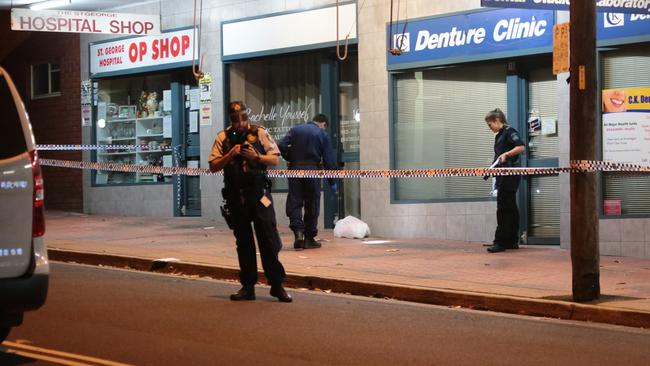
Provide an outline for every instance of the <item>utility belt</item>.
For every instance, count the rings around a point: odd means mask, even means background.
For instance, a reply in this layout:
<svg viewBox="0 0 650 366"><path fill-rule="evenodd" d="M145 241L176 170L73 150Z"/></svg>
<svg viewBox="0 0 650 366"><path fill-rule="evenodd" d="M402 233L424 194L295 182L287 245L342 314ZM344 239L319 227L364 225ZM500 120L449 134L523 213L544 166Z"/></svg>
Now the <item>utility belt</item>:
<svg viewBox="0 0 650 366"><path fill-rule="evenodd" d="M319 162L313 161L300 161L298 162L289 162L288 165L289 169L293 169L301 167L317 167L317 168L322 170L323 166L322 162L318 161Z"/></svg>
<svg viewBox="0 0 650 366"><path fill-rule="evenodd" d="M234 211L241 211L241 208L251 202L257 202L268 192L270 195L272 184L271 180L265 175L255 175L253 178L253 184L243 186L238 184L228 183L221 191L223 200L220 209L221 213L230 229L235 229L237 216L242 214Z"/></svg>

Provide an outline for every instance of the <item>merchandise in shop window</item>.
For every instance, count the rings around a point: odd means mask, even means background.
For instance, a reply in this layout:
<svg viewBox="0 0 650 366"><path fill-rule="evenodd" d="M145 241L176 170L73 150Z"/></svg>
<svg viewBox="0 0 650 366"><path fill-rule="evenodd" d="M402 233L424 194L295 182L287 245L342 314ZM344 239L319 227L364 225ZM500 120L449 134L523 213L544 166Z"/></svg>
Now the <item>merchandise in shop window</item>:
<svg viewBox="0 0 650 366"><path fill-rule="evenodd" d="M97 156L97 162L105 162L147 166L164 166L163 162L170 161L166 156L171 156L171 136L163 131L165 115L159 108L158 91L141 91L137 104L119 104L110 102L110 94L107 92L102 94L104 100L98 104L98 114L97 143L101 145L138 145L136 150L120 150L98 151ZM150 182L171 182L171 177L160 174L142 173L103 172L96 175L96 184L128 184Z"/></svg>

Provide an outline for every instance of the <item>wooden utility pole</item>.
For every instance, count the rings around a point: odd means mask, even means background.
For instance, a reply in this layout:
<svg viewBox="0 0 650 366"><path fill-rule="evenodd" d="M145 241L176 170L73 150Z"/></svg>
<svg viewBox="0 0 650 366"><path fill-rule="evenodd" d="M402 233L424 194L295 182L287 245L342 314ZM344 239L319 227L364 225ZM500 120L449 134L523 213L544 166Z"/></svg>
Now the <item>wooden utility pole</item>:
<svg viewBox="0 0 650 366"><path fill-rule="evenodd" d="M570 160L595 160L596 126L596 41L596 8L594 0L575 0L570 2ZM590 301L600 297L599 270L598 217L597 211L596 173L571 173L570 179L571 201L571 248L573 300L579 302Z"/></svg>

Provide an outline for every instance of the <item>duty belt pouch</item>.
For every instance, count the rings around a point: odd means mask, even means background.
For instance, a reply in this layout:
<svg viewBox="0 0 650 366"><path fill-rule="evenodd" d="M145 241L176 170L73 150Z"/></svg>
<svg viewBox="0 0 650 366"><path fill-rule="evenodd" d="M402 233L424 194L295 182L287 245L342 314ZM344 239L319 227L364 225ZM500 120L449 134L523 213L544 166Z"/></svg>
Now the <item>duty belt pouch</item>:
<svg viewBox="0 0 650 366"><path fill-rule="evenodd" d="M235 218L234 214L230 208L228 204L228 201L229 193L224 187L222 190L223 203L220 207L220 210L222 215L225 220L226 223L230 229L234 230L235 228Z"/></svg>

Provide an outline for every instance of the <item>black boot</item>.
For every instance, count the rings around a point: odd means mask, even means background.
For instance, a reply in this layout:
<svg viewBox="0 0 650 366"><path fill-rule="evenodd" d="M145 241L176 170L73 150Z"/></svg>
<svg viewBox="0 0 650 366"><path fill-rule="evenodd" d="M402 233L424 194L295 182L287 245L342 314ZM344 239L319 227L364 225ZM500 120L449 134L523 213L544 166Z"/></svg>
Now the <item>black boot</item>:
<svg viewBox="0 0 650 366"><path fill-rule="evenodd" d="M282 285L275 285L273 286L272 286L270 291L270 295L277 298L281 302L285 302L287 303L292 302L292 297L286 291L283 287Z"/></svg>
<svg viewBox="0 0 650 366"><path fill-rule="evenodd" d="M306 237L304 243L304 249L314 249L319 248L321 247L321 243L317 241L312 237Z"/></svg>
<svg viewBox="0 0 650 366"><path fill-rule="evenodd" d="M236 293L230 295L230 300L233 301L238 301L255 300L255 292L253 287L250 287L244 286Z"/></svg>
<svg viewBox="0 0 650 366"><path fill-rule="evenodd" d="M294 231L295 240L293 245L295 250L298 251L305 249L305 240L304 233L301 231Z"/></svg>

